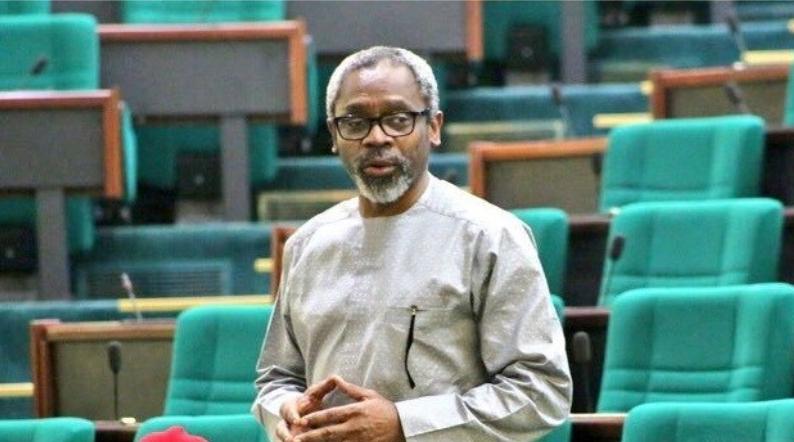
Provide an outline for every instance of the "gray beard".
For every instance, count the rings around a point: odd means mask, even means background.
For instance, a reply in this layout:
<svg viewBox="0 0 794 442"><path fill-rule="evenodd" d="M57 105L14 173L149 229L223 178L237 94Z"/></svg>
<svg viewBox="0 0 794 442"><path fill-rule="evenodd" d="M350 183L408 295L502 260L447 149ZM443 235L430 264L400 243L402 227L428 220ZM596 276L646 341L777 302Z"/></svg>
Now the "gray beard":
<svg viewBox="0 0 794 442"><path fill-rule="evenodd" d="M374 203L383 204L389 204L394 202L407 192L416 179L415 174L411 167L409 162L403 158L399 163L394 175L383 177L368 177L357 167L350 173L361 195Z"/></svg>

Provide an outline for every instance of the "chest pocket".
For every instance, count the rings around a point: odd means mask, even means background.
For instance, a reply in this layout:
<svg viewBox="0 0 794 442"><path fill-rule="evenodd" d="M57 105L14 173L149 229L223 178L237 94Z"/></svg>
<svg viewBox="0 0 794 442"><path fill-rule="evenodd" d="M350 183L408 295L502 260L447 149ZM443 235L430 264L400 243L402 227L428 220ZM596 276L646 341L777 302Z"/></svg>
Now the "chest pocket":
<svg viewBox="0 0 794 442"><path fill-rule="evenodd" d="M392 331L403 335L396 342L402 342L401 354L405 380L412 389L418 386L426 387L442 379L448 379L454 372L460 355L468 353L475 339L473 321L469 315L454 306L431 305L423 304L417 300L415 304L405 305L389 305L389 321Z"/></svg>

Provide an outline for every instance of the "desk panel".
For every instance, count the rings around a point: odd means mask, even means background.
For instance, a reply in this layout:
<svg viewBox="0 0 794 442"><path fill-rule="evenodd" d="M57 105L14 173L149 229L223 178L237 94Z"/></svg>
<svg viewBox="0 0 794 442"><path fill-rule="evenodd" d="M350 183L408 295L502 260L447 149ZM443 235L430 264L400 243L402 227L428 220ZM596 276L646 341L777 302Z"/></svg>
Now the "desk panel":
<svg viewBox="0 0 794 442"><path fill-rule="evenodd" d="M324 56L341 56L375 45L397 46L411 49L423 55L436 54L461 54L472 60L482 59L482 40L481 5L479 1L440 1L436 0L416 2L368 1L300 1L287 2L287 17L296 19L300 18L306 21L318 53ZM354 32L340 32L340 30L354 30Z"/></svg>
<svg viewBox="0 0 794 442"><path fill-rule="evenodd" d="M730 83L736 84L745 103L751 112L762 117L771 125L778 125L782 123L784 103L789 69L787 65L777 66L708 68L700 69L662 70L652 72L650 76L653 87L651 98L651 107L654 118L671 118L711 116L742 113L728 98L724 86Z"/></svg>
<svg viewBox="0 0 794 442"><path fill-rule="evenodd" d="M250 115L276 116L283 118L290 113L289 92L291 86L284 81L289 78L288 45L286 41L248 41L200 42L125 42L103 43L101 75L102 83L111 87L119 87L126 92L128 101L135 114L151 116L198 116L239 113Z"/></svg>

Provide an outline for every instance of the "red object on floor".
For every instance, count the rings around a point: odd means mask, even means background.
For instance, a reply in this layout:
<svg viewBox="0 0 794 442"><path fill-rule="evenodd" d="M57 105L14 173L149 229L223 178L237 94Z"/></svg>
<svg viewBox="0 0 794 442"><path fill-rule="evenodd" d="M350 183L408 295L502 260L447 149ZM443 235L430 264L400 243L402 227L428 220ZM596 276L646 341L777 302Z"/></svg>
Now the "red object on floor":
<svg viewBox="0 0 794 442"><path fill-rule="evenodd" d="M173 426L162 432L151 433L143 438L140 442L208 442L207 440L201 437L188 434L183 427L177 426Z"/></svg>

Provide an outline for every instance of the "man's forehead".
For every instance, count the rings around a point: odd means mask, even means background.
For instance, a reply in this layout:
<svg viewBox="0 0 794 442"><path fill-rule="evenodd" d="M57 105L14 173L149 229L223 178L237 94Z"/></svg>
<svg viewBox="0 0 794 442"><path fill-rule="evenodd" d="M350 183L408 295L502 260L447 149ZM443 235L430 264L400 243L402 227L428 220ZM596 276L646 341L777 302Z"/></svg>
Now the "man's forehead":
<svg viewBox="0 0 794 442"><path fill-rule="evenodd" d="M418 84L412 70L406 65L388 60L381 60L377 64L357 69L347 74L341 86L337 104L346 107L369 101L375 95L386 104L399 105L409 105L418 99L420 103L424 101Z"/></svg>

